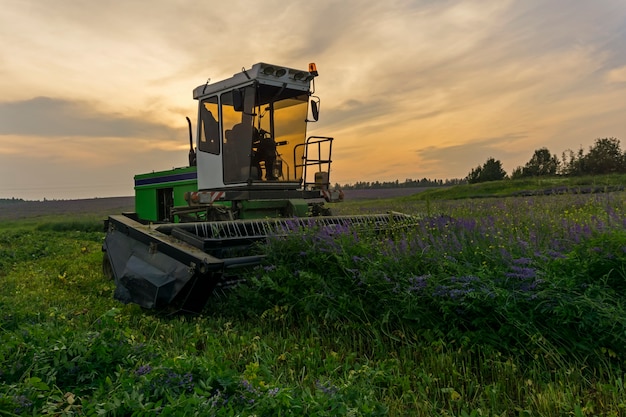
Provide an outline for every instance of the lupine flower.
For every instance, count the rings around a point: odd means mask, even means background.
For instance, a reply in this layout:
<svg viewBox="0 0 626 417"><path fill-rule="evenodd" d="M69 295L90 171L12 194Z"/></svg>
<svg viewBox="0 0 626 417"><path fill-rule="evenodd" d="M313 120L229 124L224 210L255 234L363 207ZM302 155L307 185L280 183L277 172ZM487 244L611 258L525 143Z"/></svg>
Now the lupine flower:
<svg viewBox="0 0 626 417"><path fill-rule="evenodd" d="M511 267L512 271L505 274L507 278L517 278L521 280L527 280L536 277L537 273L534 268L526 267L520 267L515 265Z"/></svg>
<svg viewBox="0 0 626 417"><path fill-rule="evenodd" d="M139 367L135 372L136 375L139 376L145 375L151 372L152 371L152 367L148 364L147 364Z"/></svg>
<svg viewBox="0 0 626 417"><path fill-rule="evenodd" d="M409 292L421 291L422 290L427 286L427 279L430 278L430 275L423 275L421 276L413 276L408 278L409 282L411 285L408 289Z"/></svg>
<svg viewBox="0 0 626 417"><path fill-rule="evenodd" d="M533 262L532 261L530 258L518 258L513 260L513 263L519 265L529 265Z"/></svg>
<svg viewBox="0 0 626 417"><path fill-rule="evenodd" d="M13 399L17 406L14 411L16 415L17 414L20 415L26 412L33 405L31 401L27 397L23 395L18 395L20 396L14 396Z"/></svg>
<svg viewBox="0 0 626 417"><path fill-rule="evenodd" d="M318 379L315 383L317 388L325 394L329 395L333 395L337 393L338 392L338 388L334 386L322 384Z"/></svg>

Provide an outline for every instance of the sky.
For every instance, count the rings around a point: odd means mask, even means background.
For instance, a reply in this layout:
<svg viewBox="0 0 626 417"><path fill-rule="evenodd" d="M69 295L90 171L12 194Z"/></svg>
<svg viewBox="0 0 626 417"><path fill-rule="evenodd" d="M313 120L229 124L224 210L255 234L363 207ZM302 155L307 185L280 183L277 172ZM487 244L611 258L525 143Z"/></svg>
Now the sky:
<svg viewBox="0 0 626 417"><path fill-rule="evenodd" d="M626 2L622 0L320 0L260 1L122 0L3 0L0 12L0 198L67 199L133 195L133 175L187 165L188 137L185 115L195 122L197 102L191 97L193 89L209 80L216 82L260 61L305 70L309 62L317 63L316 95L321 96L320 121L310 125L310 134L334 137L331 182L343 184L367 181L462 178L489 158L499 159L508 173L529 161L536 149L545 147L560 158L565 150L589 149L597 138L616 137L626 149Z"/></svg>

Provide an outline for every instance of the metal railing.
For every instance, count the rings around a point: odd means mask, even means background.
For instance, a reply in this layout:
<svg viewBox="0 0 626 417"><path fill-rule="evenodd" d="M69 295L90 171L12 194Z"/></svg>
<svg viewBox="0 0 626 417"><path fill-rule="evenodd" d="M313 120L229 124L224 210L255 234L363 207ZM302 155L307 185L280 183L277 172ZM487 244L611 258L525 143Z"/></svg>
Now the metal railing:
<svg viewBox="0 0 626 417"><path fill-rule="evenodd" d="M317 166L316 172L325 172L330 174L332 147L332 141L335 140L331 137L317 136L311 136L305 140L305 144L299 144L294 147L294 167L296 171L300 168L304 169L302 175L304 188L316 185L315 180L311 181L307 180L309 172L307 172L307 168ZM302 159L302 163L298 163L297 159L298 151L300 147L304 147Z"/></svg>

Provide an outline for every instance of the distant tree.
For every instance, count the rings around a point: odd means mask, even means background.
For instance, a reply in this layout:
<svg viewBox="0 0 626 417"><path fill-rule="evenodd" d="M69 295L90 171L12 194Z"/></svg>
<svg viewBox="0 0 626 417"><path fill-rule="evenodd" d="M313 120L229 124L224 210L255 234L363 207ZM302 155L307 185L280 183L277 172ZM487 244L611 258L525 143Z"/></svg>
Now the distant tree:
<svg viewBox="0 0 626 417"><path fill-rule="evenodd" d="M563 156L562 173L566 175L587 175L617 173L622 173L626 172L626 154L622 153L619 140L615 138L600 138L595 141L594 145L589 147L589 153L585 154L582 146L576 154L570 150L564 151Z"/></svg>
<svg viewBox="0 0 626 417"><path fill-rule="evenodd" d="M527 163L523 169L524 176L540 176L555 175L559 167L559 161L556 155L551 155L549 149L545 148L536 149L532 157Z"/></svg>
<svg viewBox="0 0 626 417"><path fill-rule="evenodd" d="M475 183L491 181L495 181L505 179L507 175L505 171L503 170L501 161L497 160L493 158L488 158L486 162L481 166L475 168L468 174L467 179L468 183Z"/></svg>
<svg viewBox="0 0 626 417"><path fill-rule="evenodd" d="M457 185L467 183L467 179L465 178L463 179L457 178L453 179L446 179L445 181L445 185ZM444 184L440 179L439 181L439 185L444 185Z"/></svg>
<svg viewBox="0 0 626 417"><path fill-rule="evenodd" d="M557 155L551 155L548 149L544 147L536 150L535 151L531 159L527 162L525 166L516 168L511 174L511 178L517 178L543 176L556 175L560 166L560 162L556 156Z"/></svg>
<svg viewBox="0 0 626 417"><path fill-rule="evenodd" d="M517 179L525 177L524 176L524 174L523 167L519 166L513 170L510 176L512 180L513 179Z"/></svg>
<svg viewBox="0 0 626 417"><path fill-rule="evenodd" d="M483 166L481 177L481 180L486 181L493 181L505 179L507 175L502 166L502 162L493 158L489 158Z"/></svg>
<svg viewBox="0 0 626 417"><path fill-rule="evenodd" d="M476 166L478 167L472 169L466 178L468 183L472 184L481 182L480 177L481 179L482 170L482 166Z"/></svg>
<svg viewBox="0 0 626 417"><path fill-rule="evenodd" d="M575 153L569 149L563 152L562 157L561 173L570 176L581 175L585 172L584 161L584 151L581 146L577 153Z"/></svg>
<svg viewBox="0 0 626 417"><path fill-rule="evenodd" d="M23 202L25 201L21 198L11 197L13 198L0 198L0 204L9 203L18 203Z"/></svg>
<svg viewBox="0 0 626 417"><path fill-rule="evenodd" d="M420 180L415 180L408 178L401 182L398 179L390 181L358 182L354 184L345 184L342 186L336 183L335 188L339 187L346 190L357 189L374 189L397 188L424 187L435 187L444 186L444 180L434 180L423 178ZM446 180L445 185L452 185L461 183L464 180L458 179L453 179L451 180Z"/></svg>
<svg viewBox="0 0 626 417"><path fill-rule="evenodd" d="M604 174L626 172L625 157L620 148L620 141L615 138L600 138L595 141L594 145L590 148L589 153L583 157L585 173L592 174Z"/></svg>

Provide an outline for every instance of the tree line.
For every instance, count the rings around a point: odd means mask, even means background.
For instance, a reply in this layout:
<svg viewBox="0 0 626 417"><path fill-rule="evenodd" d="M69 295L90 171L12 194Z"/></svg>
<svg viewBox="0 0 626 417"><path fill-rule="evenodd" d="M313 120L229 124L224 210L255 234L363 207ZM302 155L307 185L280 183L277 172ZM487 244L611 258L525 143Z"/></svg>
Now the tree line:
<svg viewBox="0 0 626 417"><path fill-rule="evenodd" d="M626 173L626 152L621 150L620 140L611 136L610 138L597 138L586 154L582 147L576 152L569 150L563 152L560 159L545 147L535 150L530 160L523 166L519 166L512 171L510 175L503 169L501 161L491 157L483 164L472 169L465 178L444 180L423 178L419 180L407 179L403 182L397 181L380 181L368 182L364 181L343 185L335 184L335 188L352 189L410 188L415 187L437 187L467 183L475 183L500 180L509 178L514 179L543 176L575 176L618 173Z"/></svg>
<svg viewBox="0 0 626 417"><path fill-rule="evenodd" d="M483 164L472 169L465 179L469 183L475 183L499 180L508 178L515 179L531 177L560 175L567 176L575 176L620 173L626 173L626 153L621 150L620 141L616 138L598 138L593 145L589 147L589 151L585 153L582 147L576 152L569 150L564 151L560 160L545 147L535 150L531 158L525 165L515 168L509 177L502 167L502 162L491 157Z"/></svg>
<svg viewBox="0 0 626 417"><path fill-rule="evenodd" d="M403 183L398 180L392 181L373 181L375 182L360 181L353 184L347 184L343 185L335 184L335 189L376 189L399 188L431 187L437 187L453 185L458 185L467 181L464 179L445 179L447 180L422 178L421 180L405 179Z"/></svg>
<svg viewBox="0 0 626 417"><path fill-rule="evenodd" d="M17 198L14 197L10 198L0 198L0 204L7 204L24 202L25 201L21 198Z"/></svg>

